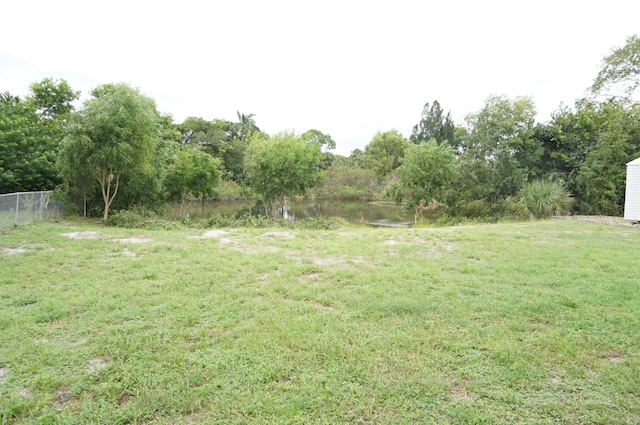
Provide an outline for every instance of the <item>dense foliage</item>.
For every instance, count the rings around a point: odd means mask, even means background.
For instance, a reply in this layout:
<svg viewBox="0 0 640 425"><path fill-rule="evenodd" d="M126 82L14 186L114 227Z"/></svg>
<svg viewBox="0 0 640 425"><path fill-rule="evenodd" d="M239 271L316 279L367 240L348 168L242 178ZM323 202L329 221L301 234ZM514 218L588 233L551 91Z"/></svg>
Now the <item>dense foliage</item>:
<svg viewBox="0 0 640 425"><path fill-rule="evenodd" d="M323 156L320 147L315 143L309 143L300 137L291 132L282 132L271 137L260 135L256 135L250 139L245 163L248 180L259 198L270 210L273 217L278 218L287 196L303 195L310 188L314 186L323 179L324 175L322 168Z"/></svg>
<svg viewBox="0 0 640 425"><path fill-rule="evenodd" d="M56 162L58 146L64 134L64 128L73 110L72 102L78 97L79 93L72 90L65 80L55 81L47 78L30 86L30 94L24 100L9 93L0 93L0 194L5 193L53 189L61 183L56 166Z"/></svg>
<svg viewBox="0 0 640 425"><path fill-rule="evenodd" d="M125 84L106 84L95 88L78 112L72 104L80 95L64 80L45 79L30 86L30 94L23 99L8 93L0 93L0 193L60 188L70 209L107 219L110 208L120 211L138 207L159 211L166 202L176 202L183 206L195 199L212 199L219 184L225 198L258 197L276 217L286 196L309 195L338 198L378 199L388 196L408 207L434 206L442 216L476 219L496 218L514 214L529 217L547 216L551 210L538 211L531 202L553 205L552 210L588 214L621 215L624 205L626 163L640 156L640 105L631 100L640 83L640 40L636 34L604 58L601 70L590 89L596 97L577 100L572 107L562 106L544 123L536 122L536 106L530 97L490 96L480 110L470 113L458 126L437 100L426 104L408 140L398 130L378 131L363 150L355 149L348 157L335 154L336 141L328 134L314 128L297 135L291 132L269 136L258 128L254 114L237 112L237 121L189 117L179 124L157 111L153 100ZM554 200L571 197L572 201L558 206ZM550 194L561 191L562 195L556 199Z"/></svg>

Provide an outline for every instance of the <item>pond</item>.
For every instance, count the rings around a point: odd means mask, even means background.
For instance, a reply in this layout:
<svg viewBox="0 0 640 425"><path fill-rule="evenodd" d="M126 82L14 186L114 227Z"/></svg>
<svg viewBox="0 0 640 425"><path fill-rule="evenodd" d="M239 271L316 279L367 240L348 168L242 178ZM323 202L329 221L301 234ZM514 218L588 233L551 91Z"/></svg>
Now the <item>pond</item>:
<svg viewBox="0 0 640 425"><path fill-rule="evenodd" d="M300 200L288 199L285 204L283 217L294 220L311 217L338 217L352 223L365 223L384 225L404 225L415 220L413 211L406 212L399 206L391 202L372 202L353 200L345 200L322 198ZM195 218L206 218L216 214L227 216L236 216L243 213L263 214L262 204L255 201L218 201L194 202L187 210L187 214ZM169 206L168 216L178 216L178 211L177 207Z"/></svg>

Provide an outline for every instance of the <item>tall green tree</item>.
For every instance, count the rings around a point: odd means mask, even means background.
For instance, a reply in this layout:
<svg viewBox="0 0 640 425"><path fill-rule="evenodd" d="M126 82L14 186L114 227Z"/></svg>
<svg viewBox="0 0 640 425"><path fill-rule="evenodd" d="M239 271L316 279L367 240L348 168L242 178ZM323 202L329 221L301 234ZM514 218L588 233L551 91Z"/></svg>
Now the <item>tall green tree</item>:
<svg viewBox="0 0 640 425"><path fill-rule="evenodd" d="M512 100L498 96L489 98L480 112L467 116L467 138L461 141L462 151L460 157L461 164L460 195L468 201L482 201L494 206L499 205L507 197L515 194L529 178L535 175L543 152L541 144L534 138L535 118L536 113L533 101L527 97L522 97Z"/></svg>
<svg viewBox="0 0 640 425"><path fill-rule="evenodd" d="M241 136L245 130L238 130L238 125L229 121L218 119L208 121L201 118L192 117L188 117L179 127L182 133L182 143L196 146L203 151L221 160L221 168L224 178L240 183L244 181L244 157L247 145L246 138ZM247 123L251 118L240 114L244 117L245 125L250 126Z"/></svg>
<svg viewBox="0 0 640 425"><path fill-rule="evenodd" d="M71 90L66 81L56 81L47 78L41 82L33 83L30 88L30 93L24 100L7 93L0 94L0 194L18 191L51 190L60 183L56 162L58 146L64 134L64 128L73 109L72 103L79 94Z"/></svg>
<svg viewBox="0 0 640 425"><path fill-rule="evenodd" d="M265 206L265 210L269 207L274 218L278 217L282 210L286 197L304 194L306 190L315 186L324 178L324 173L322 168L323 156L319 145L307 143L298 136L291 132L283 132L270 137L261 133L254 133L249 139L249 145L245 161L245 165L249 183Z"/></svg>
<svg viewBox="0 0 640 425"><path fill-rule="evenodd" d="M107 220L110 206L118 193L119 186L123 176L145 167L152 161L159 137L159 116L154 101L127 85L122 83L101 85L91 91L92 98L85 101L82 109L73 115L68 135L63 144L61 160L64 168L68 169L73 173L71 165L80 166L83 173L89 173L99 185L104 206L102 219Z"/></svg>
<svg viewBox="0 0 640 425"><path fill-rule="evenodd" d="M366 167L371 169L380 177L385 177L391 174L394 170L400 166L401 160L404 156L408 143L401 133L396 130L392 130L385 132L378 132L371 141L365 148L364 155L364 163Z"/></svg>
<svg viewBox="0 0 640 425"><path fill-rule="evenodd" d="M7 92L0 94L0 193L7 193L34 190L40 190L50 188L54 184L49 173L38 172L48 168L52 153L47 149L42 150L43 145L39 143L39 136L40 130L37 116L32 105Z"/></svg>
<svg viewBox="0 0 640 425"><path fill-rule="evenodd" d="M65 79L58 80L54 80L50 78L46 78L39 82L35 82L30 85L30 95L26 98L35 108L39 116L46 120L52 120L63 125L67 122L74 109L73 102L78 99L80 92L73 90Z"/></svg>
<svg viewBox="0 0 640 425"><path fill-rule="evenodd" d="M336 144L329 134L325 134L316 129L312 129L307 131L300 136L301 139L308 143L314 144L320 147L322 151L332 150L336 148Z"/></svg>
<svg viewBox="0 0 640 425"><path fill-rule="evenodd" d="M637 35L633 35L627 38L626 43L623 47L614 48L610 54L603 59L601 69L594 81L590 91L597 95L610 95L609 91L613 90L615 96L620 89L624 97L630 98L639 86L640 88L640 37Z"/></svg>
<svg viewBox="0 0 640 425"><path fill-rule="evenodd" d="M625 176L625 163L640 155L640 137L638 105L632 107L624 100L613 98L602 103L586 99L577 100L573 108L565 107L554 113L550 122L537 126L535 136L543 146L544 152L541 161L541 177L564 180L566 188L574 195L579 212L583 214L598 214L617 215L621 213L624 200Z"/></svg>
<svg viewBox="0 0 640 425"><path fill-rule="evenodd" d="M414 126L410 137L410 141L415 144L424 143L434 138L438 144L447 141L451 146L455 146L455 126L449 111L445 116L443 110L438 101L436 99L431 106L428 102L424 106L420 122Z"/></svg>
<svg viewBox="0 0 640 425"><path fill-rule="evenodd" d="M444 198L444 193L457 178L457 164L456 151L446 143L438 144L434 138L429 141L418 145L413 145L407 149L401 165L397 170L398 181L392 186L392 191L395 201L399 203L406 199L408 208L425 206L433 200L440 201ZM420 212L417 207L416 212Z"/></svg>
<svg viewBox="0 0 640 425"><path fill-rule="evenodd" d="M584 214L611 215L618 216L623 214L626 179L626 163L640 156L640 105L629 107L622 103L613 100L600 105L599 123L595 137L596 141L592 148L586 154L577 171L575 182L576 195L580 212Z"/></svg>
<svg viewBox="0 0 640 425"><path fill-rule="evenodd" d="M219 160L211 156L192 147L186 146L178 150L175 156L174 163L170 166L164 182L164 186L170 200L180 202L179 214L182 215L186 206L194 199L213 196L215 188L218 184L220 179Z"/></svg>
<svg viewBox="0 0 640 425"><path fill-rule="evenodd" d="M323 168L326 169L330 167L334 163L336 156L332 153L327 151L336 149L336 144L329 134L325 134L315 129L310 129L299 137L307 143L313 144L319 146L323 154Z"/></svg>

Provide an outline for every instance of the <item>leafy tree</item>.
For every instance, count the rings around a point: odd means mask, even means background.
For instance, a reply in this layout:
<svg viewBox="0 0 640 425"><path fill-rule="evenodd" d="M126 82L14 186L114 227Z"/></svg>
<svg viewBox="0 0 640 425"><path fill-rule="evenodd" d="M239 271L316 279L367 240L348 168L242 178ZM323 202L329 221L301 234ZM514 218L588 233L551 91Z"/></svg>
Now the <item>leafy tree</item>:
<svg viewBox="0 0 640 425"><path fill-rule="evenodd" d="M332 150L336 148L336 144L330 135L321 132L315 129L311 129L301 135L300 138L306 142L312 144L319 146L323 151Z"/></svg>
<svg viewBox="0 0 640 425"><path fill-rule="evenodd" d="M200 147L203 151L207 152L216 157L220 156L221 147L224 143L229 141L233 135L233 123L223 120L216 120L208 121L202 118L194 117L187 117L183 123L178 126L183 135L182 140L182 144L189 144Z"/></svg>
<svg viewBox="0 0 640 425"><path fill-rule="evenodd" d="M39 130L37 117L34 110L30 105L19 98L4 92L0 97L0 193L7 193L31 190L34 185L42 185L39 189L45 189L47 185L54 183L42 176L34 169L33 162L39 161L41 165L45 165L48 160L47 152L37 151Z"/></svg>
<svg viewBox="0 0 640 425"><path fill-rule="evenodd" d="M638 106L629 107L626 102L614 99L604 102L599 102L584 99L577 101L573 109L563 108L554 114L551 121L536 128L535 137L544 147L539 176L547 178L560 179L566 182L566 188L574 194L579 211L584 214L620 214L624 200L625 170L624 164L640 154L640 126Z"/></svg>
<svg viewBox="0 0 640 425"><path fill-rule="evenodd" d="M226 120L215 119L211 121L207 121L201 118L192 117L188 117L179 127L183 135L182 140L182 144L191 144L221 160L221 165L224 178L233 180L240 183L244 180L244 157L247 145L246 139L240 137L241 133L238 132L238 125ZM249 120L242 113L246 124Z"/></svg>
<svg viewBox="0 0 640 425"><path fill-rule="evenodd" d="M99 184L104 206L103 215L105 221L108 217L109 209L118 192L122 176L143 168L151 161L158 143L159 133L159 116L153 100L125 84L104 84L92 90L92 98L84 102L83 109L73 115L70 129L62 150L62 165L72 176L75 169L91 175Z"/></svg>
<svg viewBox="0 0 640 425"><path fill-rule="evenodd" d="M428 102L424 106L420 122L414 126L409 140L415 144L424 143L434 138L438 144L447 140L451 146L455 146L455 126L449 112L444 117L444 112L437 100L430 106Z"/></svg>
<svg viewBox="0 0 640 425"><path fill-rule="evenodd" d="M267 203L271 208L272 217L277 218L281 211L286 197L302 194L308 189L315 186L323 179L324 175L322 168L323 155L318 145L307 143L298 136L291 132L283 132L270 137L260 133L254 133L249 139L249 144L245 161L245 166L249 183L267 210Z"/></svg>
<svg viewBox="0 0 640 425"><path fill-rule="evenodd" d="M45 119L66 123L74 109L73 102L78 99L80 92L72 90L67 81L63 79L59 80L54 80L50 78L46 78L41 81L31 84L30 89L31 93L26 99L35 106L38 115Z"/></svg>
<svg viewBox="0 0 640 425"><path fill-rule="evenodd" d="M591 87L592 94L609 94L603 92L610 89L621 88L627 98L631 96L640 85L640 37L637 35L628 36L625 46L619 48L615 48L609 55L604 58L601 69Z"/></svg>
<svg viewBox="0 0 640 425"><path fill-rule="evenodd" d="M362 150L358 149L354 149L350 154L348 158L350 162L350 165L354 167L364 167L364 153Z"/></svg>
<svg viewBox="0 0 640 425"><path fill-rule="evenodd" d="M122 175L118 197L114 199L111 209L130 209L135 205L158 211L165 204L166 200L163 191L163 181L172 162L179 144L180 133L171 116L161 114L158 118L159 134L153 154L153 160L142 163L142 167L137 167Z"/></svg>
<svg viewBox="0 0 640 425"><path fill-rule="evenodd" d="M59 83L46 79L41 82L31 84L31 94L24 100L7 93L0 94L0 193L23 191L45 190L52 189L60 183L57 170L55 166L58 146L63 136L64 128L73 107L71 103L79 94L72 91L64 80Z"/></svg>
<svg viewBox="0 0 640 425"><path fill-rule="evenodd" d="M406 199L408 208L414 207L419 214L420 209L433 200L438 201L444 199L444 192L457 177L457 163L455 150L446 143L438 144L434 138L426 143L411 146L406 152L401 165L397 170L398 181L391 188L395 201L399 203Z"/></svg>
<svg viewBox="0 0 640 425"><path fill-rule="evenodd" d="M458 198L465 201L483 201L494 207L500 205L503 199L516 193L529 178L534 175L542 154L542 145L534 138L535 110L532 100L526 97L518 98L512 101L503 97L490 97L480 112L467 116L468 131L461 141L461 176L458 188Z"/></svg>
<svg viewBox="0 0 640 425"><path fill-rule="evenodd" d="M400 164L401 160L404 156L405 150L407 146L407 140L396 130L391 130L383 133L379 131L365 148L364 155L364 162L365 166L371 169L380 177L384 177L390 175Z"/></svg>
<svg viewBox="0 0 640 425"><path fill-rule="evenodd" d="M593 147L586 155L584 161L579 167L576 177L576 193L579 203L580 212L584 214L613 215L621 215L623 210L626 178L626 169L625 164L640 155L640 105L628 108L621 102L611 101L601 105L598 128L596 135L596 142Z"/></svg>
<svg viewBox="0 0 640 425"><path fill-rule="evenodd" d="M176 154L175 159L175 163L171 165L168 173L165 178L164 185L169 198L180 203L179 213L182 215L185 207L189 202L195 198L201 198L213 196L215 188L218 184L220 179L220 170L219 172L220 161L203 152L197 150L191 147L182 147Z"/></svg>
<svg viewBox="0 0 640 425"><path fill-rule="evenodd" d="M328 151L336 148L336 144L330 135L321 132L315 129L311 129L301 135L300 138L306 142L315 145L319 146L324 155L323 162L323 168L326 169L330 167L334 162L336 158L334 154Z"/></svg>

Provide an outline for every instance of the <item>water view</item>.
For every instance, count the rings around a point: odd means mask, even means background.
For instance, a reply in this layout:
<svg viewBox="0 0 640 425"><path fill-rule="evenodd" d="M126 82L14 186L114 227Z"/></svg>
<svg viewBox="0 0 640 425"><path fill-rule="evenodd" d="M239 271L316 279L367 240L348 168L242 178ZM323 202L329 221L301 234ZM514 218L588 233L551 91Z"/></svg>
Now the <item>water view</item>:
<svg viewBox="0 0 640 425"><path fill-rule="evenodd" d="M391 202L371 202L354 200L320 199L316 198L299 200L290 199L285 202L283 217L294 220L317 217L339 217L349 222L358 223L388 224L414 222L414 215L412 211L405 212L401 207ZM197 218L206 218L219 213L224 216L235 216L246 213L257 214L265 214L261 204L254 201L219 201L195 202L186 210L190 217ZM178 216L178 207L171 207L168 212L169 216Z"/></svg>

